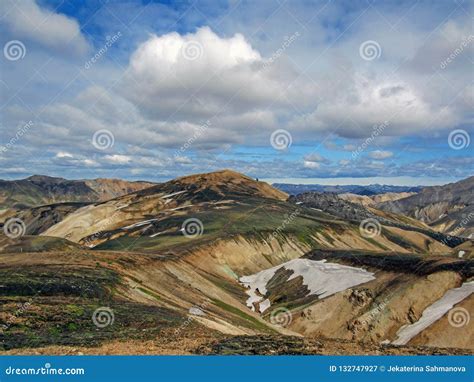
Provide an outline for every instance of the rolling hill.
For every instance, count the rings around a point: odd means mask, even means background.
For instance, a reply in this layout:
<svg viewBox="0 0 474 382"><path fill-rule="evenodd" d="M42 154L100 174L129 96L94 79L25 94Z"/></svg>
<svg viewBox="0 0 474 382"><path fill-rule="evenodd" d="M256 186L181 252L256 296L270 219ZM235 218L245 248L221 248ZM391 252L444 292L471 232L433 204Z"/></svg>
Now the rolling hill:
<svg viewBox="0 0 474 382"><path fill-rule="evenodd" d="M88 203L57 219L33 220L34 231L42 234L2 239L0 243L0 322L3 326L0 339L4 350L9 353L102 354L307 354L469 354L473 352L471 327L459 334L448 324L450 308L472 309L473 299L470 287L474 276L474 262L469 256L461 257L436 233L412 218L364 207L327 194L311 194L293 198L267 184L229 170L180 178L105 201ZM435 304L442 304L441 317L428 314ZM103 326L93 319L99 310L107 320ZM418 331L420 320L431 324ZM369 229L363 225L368 219L373 226ZM467 250L468 241L464 238L461 245Z"/></svg>

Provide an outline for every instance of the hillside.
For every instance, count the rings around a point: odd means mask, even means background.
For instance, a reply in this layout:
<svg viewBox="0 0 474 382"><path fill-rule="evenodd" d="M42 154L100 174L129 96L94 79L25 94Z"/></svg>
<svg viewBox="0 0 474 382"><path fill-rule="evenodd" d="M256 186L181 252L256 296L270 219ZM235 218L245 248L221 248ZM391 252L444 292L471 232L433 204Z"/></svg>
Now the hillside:
<svg viewBox="0 0 474 382"><path fill-rule="evenodd" d="M10 181L0 180L0 209L21 209L54 203L69 202L93 202L106 200L142 189L153 185L153 183L145 182L130 182L117 179L70 180L54 177L35 175L25 179Z"/></svg>
<svg viewBox="0 0 474 382"><path fill-rule="evenodd" d="M394 201L390 201L377 204L377 208L388 211L409 216L419 220L427 224L433 228L442 232L452 235L468 237L474 233L474 176L461 181L441 186L427 187L417 194L412 196Z"/></svg>
<svg viewBox="0 0 474 382"><path fill-rule="evenodd" d="M354 203L358 203L367 206L375 206L380 203L386 202L393 201L409 197L416 194L416 192L388 192L380 194L372 195L359 195L350 193L346 193L338 194L339 197L343 199Z"/></svg>
<svg viewBox="0 0 474 382"><path fill-rule="evenodd" d="M418 221L398 215L369 209L328 194L311 194L292 198L269 185L232 171L226 170L180 178L106 201L89 203L71 211L55 223L53 217L62 213L61 207L51 206L42 228L42 218L33 219L34 231L42 234L0 239L0 323L8 327L0 336L4 351L18 353L85 353L134 354L261 354L293 352L300 354L336 354L344 349L354 354L470 354L474 351L468 335L456 336L443 325L447 310L425 330L416 331L410 338L401 330L422 320L424 312L451 291L461 290L462 298L451 303L466 306L471 303L470 290L474 274L474 264L469 253L464 259L457 254L459 250L470 251L466 243L452 249ZM99 308L112 322L99 329L91 319ZM13 318L9 313L19 304L27 304L33 295L36 303ZM361 224L364 219L376 219L379 226L375 231L362 229Z"/></svg>
<svg viewBox="0 0 474 382"><path fill-rule="evenodd" d="M395 229L388 229L386 233L388 236L396 232L400 233L404 231L407 238L415 232L430 238L435 245L439 242L452 248L461 244L466 240L458 237L452 237L432 230L414 219L398 214L384 212L377 209L348 201L333 193L324 193L308 192L290 197L289 201L300 206L304 206L327 213L340 218L348 222L353 222L363 224L364 221L373 221L380 227L373 227L382 231L382 226L397 228ZM396 236L391 238L403 245L404 239ZM427 251L432 251L433 248L426 247ZM427 245L431 240L425 241L424 245ZM410 245L407 246L410 250Z"/></svg>
<svg viewBox="0 0 474 382"><path fill-rule="evenodd" d="M240 235L264 238L277 232L279 236L295 236L304 243L319 247L330 247L336 245L340 248L379 249L426 251L430 245L436 247L438 251L449 251L448 247L441 243L442 238L429 239L425 231L418 233L413 229L415 236L419 236L419 241L428 244L421 246L406 242L387 230L375 244L372 239L362 237L359 232L360 220L374 215L366 211L361 219L350 219L327 208L319 212L306 205L294 205L292 197L286 202L287 195L262 182L258 182L241 174L226 170L208 174L200 174L181 178L101 203L91 204L76 211L57 224L43 231L42 235L61 237L99 249L115 250L120 249L139 251L150 251L189 244L188 236L193 236L197 243ZM198 234L183 235L188 218L192 229L196 229Z"/></svg>

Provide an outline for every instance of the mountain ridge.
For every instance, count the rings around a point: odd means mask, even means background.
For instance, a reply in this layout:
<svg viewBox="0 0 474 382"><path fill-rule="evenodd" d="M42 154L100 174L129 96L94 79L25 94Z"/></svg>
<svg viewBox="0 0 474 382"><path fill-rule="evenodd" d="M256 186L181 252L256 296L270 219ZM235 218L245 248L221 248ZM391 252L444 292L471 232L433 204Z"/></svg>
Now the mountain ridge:
<svg viewBox="0 0 474 382"><path fill-rule="evenodd" d="M370 196L392 192L400 193L401 192L419 192L424 187L420 186L401 186L389 185L373 184L364 186L362 185L332 185L308 184L272 183L273 186L289 194L294 195L305 192L329 192L338 194L347 193Z"/></svg>
<svg viewBox="0 0 474 382"><path fill-rule="evenodd" d="M417 194L404 198L393 201L378 203L376 207L385 211L404 214L424 222L434 229L449 234L467 237L474 234L474 175L458 182L451 183L441 186L434 186L426 187Z"/></svg>
<svg viewBox="0 0 474 382"><path fill-rule="evenodd" d="M154 183L141 181L135 181L131 182L118 179L110 179L102 178L71 180L59 177L54 177L43 175L34 175L24 179L16 180L0 180L0 208L13 208L20 209L28 207L37 207L41 205L64 202L92 202L105 200L154 185Z"/></svg>

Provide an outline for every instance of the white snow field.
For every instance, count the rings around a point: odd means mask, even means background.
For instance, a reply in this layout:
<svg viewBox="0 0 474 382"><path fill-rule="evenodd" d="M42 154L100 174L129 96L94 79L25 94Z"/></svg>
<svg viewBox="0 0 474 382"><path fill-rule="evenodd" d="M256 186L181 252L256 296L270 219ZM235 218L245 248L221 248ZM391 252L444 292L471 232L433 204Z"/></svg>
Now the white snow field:
<svg viewBox="0 0 474 382"><path fill-rule="evenodd" d="M397 333L397 339L391 343L395 345L403 345L408 343L411 339L445 315L456 304L467 298L470 294L474 292L474 281L464 283L461 287L452 289L446 292L443 297L438 300L424 310L420 319L416 322L410 325L401 326Z"/></svg>
<svg viewBox="0 0 474 382"><path fill-rule="evenodd" d="M259 311L262 313L271 306L269 299L262 301L264 296L267 291L266 286L277 270L283 268L294 271L287 281L294 279L299 276L303 276L303 284L307 286L310 291L310 295L316 295L320 298L324 298L346 289L375 279L374 274L363 269L334 263L328 263L324 260L318 261L306 259L295 259L280 265L264 270L252 275L240 277L239 281L247 288L247 293L249 297L246 302L248 307L255 311L254 302L263 302L259 306Z"/></svg>

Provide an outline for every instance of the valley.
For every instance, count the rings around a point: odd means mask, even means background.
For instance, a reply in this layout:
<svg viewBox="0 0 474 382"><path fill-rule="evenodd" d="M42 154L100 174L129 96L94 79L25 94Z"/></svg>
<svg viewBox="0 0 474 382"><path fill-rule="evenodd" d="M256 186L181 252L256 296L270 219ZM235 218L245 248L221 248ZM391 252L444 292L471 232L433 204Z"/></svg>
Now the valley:
<svg viewBox="0 0 474 382"><path fill-rule="evenodd" d="M473 354L474 324L469 320L474 304L471 285L474 275L472 239L439 231L414 216L378 208L378 201L368 205L349 201L327 193L290 196L266 183L229 170L180 178L102 200L74 202L66 200L42 206L24 207L13 216L21 222L19 235L13 238L8 228L10 216L3 221L5 234L0 239L0 350L9 354L441 354Z"/></svg>

